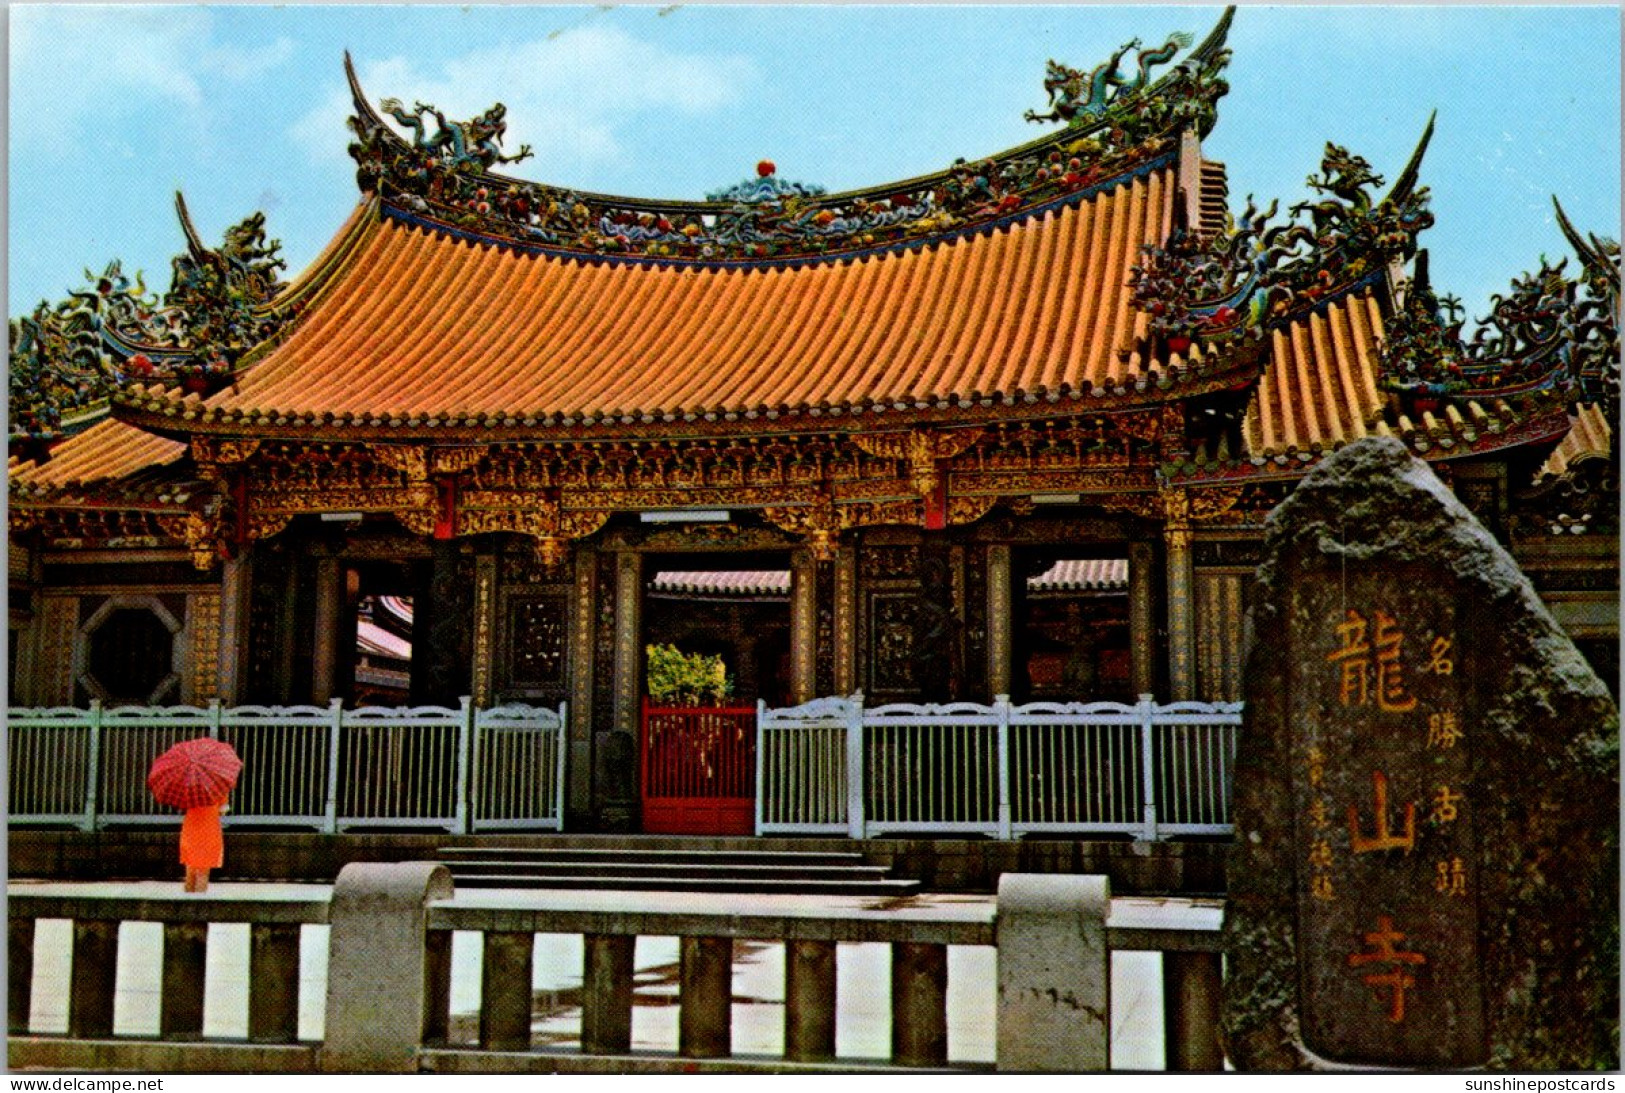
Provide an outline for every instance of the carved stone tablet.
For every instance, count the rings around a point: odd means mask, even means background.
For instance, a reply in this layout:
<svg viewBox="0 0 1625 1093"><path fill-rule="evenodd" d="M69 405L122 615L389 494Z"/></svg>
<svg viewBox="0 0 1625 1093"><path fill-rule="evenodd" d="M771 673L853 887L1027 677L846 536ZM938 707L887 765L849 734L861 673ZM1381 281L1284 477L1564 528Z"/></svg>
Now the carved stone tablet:
<svg viewBox="0 0 1625 1093"><path fill-rule="evenodd" d="M1329 457L1269 519L1246 688L1247 712L1235 777L1236 844L1230 861L1224 1037L1231 1060L1241 1069L1329 1069L1345 1067L1562 1069L1617 1066L1618 970L1618 717L1606 690L1548 613L1515 563L1425 466L1394 440L1367 440Z"/></svg>

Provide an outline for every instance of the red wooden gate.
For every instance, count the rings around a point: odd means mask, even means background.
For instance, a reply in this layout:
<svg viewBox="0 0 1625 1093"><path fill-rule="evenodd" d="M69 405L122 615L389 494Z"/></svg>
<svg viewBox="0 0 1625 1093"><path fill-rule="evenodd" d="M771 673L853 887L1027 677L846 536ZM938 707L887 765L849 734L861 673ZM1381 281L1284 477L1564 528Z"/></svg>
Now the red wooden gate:
<svg viewBox="0 0 1625 1093"><path fill-rule="evenodd" d="M690 834L753 834L754 827L756 709L752 707L653 707L645 697L642 709L642 744L641 767L643 830L649 833Z"/></svg>

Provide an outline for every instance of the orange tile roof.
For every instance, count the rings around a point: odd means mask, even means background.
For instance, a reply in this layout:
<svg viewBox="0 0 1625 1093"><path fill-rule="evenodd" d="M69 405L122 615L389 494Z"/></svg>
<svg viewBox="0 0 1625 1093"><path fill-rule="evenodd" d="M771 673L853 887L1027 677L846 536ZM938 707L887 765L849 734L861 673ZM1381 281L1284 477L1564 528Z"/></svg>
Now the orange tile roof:
<svg viewBox="0 0 1625 1093"><path fill-rule="evenodd" d="M1270 332L1269 362L1253 395L1243 422L1244 455L1255 464L1305 462L1367 435L1398 437L1419 454L1439 459L1562 435L1562 415L1519 411L1502 398L1449 399L1439 409L1385 417L1389 397L1378 388L1376 350L1382 339L1383 319L1374 289L1363 289Z"/></svg>
<svg viewBox="0 0 1625 1093"><path fill-rule="evenodd" d="M945 406L987 397L1030 398L1071 390L1097 396L1147 390L1150 381L1199 375L1209 363L1200 351L1161 362L1144 358L1145 315L1133 308L1127 280L1144 244L1165 239L1174 213L1173 169L1163 167L1071 207L1050 210L991 234L961 236L933 246L789 268L719 269L598 264L469 241L382 215L336 259L332 276L291 333L240 377L240 387L184 415L200 423L306 425L328 420L422 424L502 419L574 422L696 419L865 405ZM135 406L180 415L173 395L136 389Z"/></svg>
<svg viewBox="0 0 1625 1093"><path fill-rule="evenodd" d="M1374 350L1379 343L1383 324L1375 292L1367 289L1332 303L1324 314L1314 313L1270 332L1270 359L1242 424L1245 452L1255 459L1320 452L1362 437L1386 431L1377 416L1385 400L1378 388Z"/></svg>
<svg viewBox="0 0 1625 1093"><path fill-rule="evenodd" d="M1613 431L1612 424L1601 408L1595 404L1581 404L1570 417L1571 427L1563 439L1541 467L1536 477L1537 482L1561 477L1580 461L1590 458L1607 458L1610 454Z"/></svg>
<svg viewBox="0 0 1625 1093"><path fill-rule="evenodd" d="M188 452L186 443L157 436L120 421L106 418L56 445L46 463L8 459L8 472L13 502L33 496L56 496L77 490L97 491L117 483L122 494L139 488L140 484L129 480L145 471L159 472L181 459ZM158 481L148 483L157 490Z"/></svg>

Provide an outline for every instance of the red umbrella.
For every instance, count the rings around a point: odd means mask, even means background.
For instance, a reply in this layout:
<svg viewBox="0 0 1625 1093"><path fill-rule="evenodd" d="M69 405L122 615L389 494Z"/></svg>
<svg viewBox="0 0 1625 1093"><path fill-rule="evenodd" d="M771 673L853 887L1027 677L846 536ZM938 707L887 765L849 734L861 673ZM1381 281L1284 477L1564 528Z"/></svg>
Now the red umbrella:
<svg viewBox="0 0 1625 1093"><path fill-rule="evenodd" d="M224 804L244 765L230 744L206 737L182 741L154 760L146 784L160 803L183 810Z"/></svg>

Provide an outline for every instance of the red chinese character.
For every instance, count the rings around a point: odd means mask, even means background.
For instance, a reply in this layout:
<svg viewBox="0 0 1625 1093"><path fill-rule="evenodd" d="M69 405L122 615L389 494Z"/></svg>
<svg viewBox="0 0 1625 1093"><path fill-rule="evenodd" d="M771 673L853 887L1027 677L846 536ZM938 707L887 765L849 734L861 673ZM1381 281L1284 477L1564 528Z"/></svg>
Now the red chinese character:
<svg viewBox="0 0 1625 1093"><path fill-rule="evenodd" d="M1363 982L1374 987L1385 987L1391 989L1389 1018L1392 1023L1402 1023L1405 1015L1405 992L1416 984L1414 978L1405 971L1405 966L1426 964L1426 958L1422 953L1397 950L1394 945L1406 936L1394 929L1390 916L1379 915L1377 930L1364 935L1364 941L1374 951L1351 954L1347 958L1349 967L1359 967L1371 964L1392 965L1392 971L1371 973L1362 977Z"/></svg>

